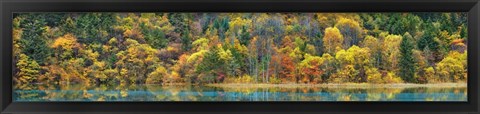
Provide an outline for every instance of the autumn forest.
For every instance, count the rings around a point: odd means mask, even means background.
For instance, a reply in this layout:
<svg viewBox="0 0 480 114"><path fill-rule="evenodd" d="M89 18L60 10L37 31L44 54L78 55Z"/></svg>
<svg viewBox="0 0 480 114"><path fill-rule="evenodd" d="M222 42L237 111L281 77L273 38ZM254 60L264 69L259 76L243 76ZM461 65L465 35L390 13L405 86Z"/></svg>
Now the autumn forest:
<svg viewBox="0 0 480 114"><path fill-rule="evenodd" d="M13 23L14 83L18 85L27 84L50 84L54 85L73 84L95 85L100 84L114 85L119 84L154 84L167 85L186 84L197 85L231 83L254 84L298 84L363 83L380 84L403 83L427 84L434 83L467 83L467 13L417 13L15 13Z"/></svg>

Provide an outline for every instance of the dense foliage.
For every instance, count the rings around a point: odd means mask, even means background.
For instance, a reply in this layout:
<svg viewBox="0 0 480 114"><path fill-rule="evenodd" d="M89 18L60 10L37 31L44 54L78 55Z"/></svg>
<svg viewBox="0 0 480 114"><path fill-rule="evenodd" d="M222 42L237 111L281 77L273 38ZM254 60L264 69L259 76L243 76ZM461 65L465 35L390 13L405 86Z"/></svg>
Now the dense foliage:
<svg viewBox="0 0 480 114"><path fill-rule="evenodd" d="M357 83L429 83L466 82L467 76L467 13L20 13L14 15L13 31L15 63L14 80L16 84L42 83L49 84L68 84L72 83L91 84L178 84L182 83L195 84L222 83Z"/></svg>

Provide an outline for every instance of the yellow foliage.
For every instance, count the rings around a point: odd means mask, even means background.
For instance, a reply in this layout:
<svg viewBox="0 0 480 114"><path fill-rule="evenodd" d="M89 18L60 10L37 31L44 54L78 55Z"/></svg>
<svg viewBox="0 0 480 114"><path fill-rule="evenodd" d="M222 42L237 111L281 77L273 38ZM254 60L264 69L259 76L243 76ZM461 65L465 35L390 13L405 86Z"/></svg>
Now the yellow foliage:
<svg viewBox="0 0 480 114"><path fill-rule="evenodd" d="M336 27L330 27L325 29L325 34L323 38L324 47L327 53L331 53L332 54L338 51L337 49L340 48L342 48L342 44L344 39L343 40L343 36L340 32Z"/></svg>
<svg viewBox="0 0 480 114"><path fill-rule="evenodd" d="M343 34L344 42L343 48L347 48L352 45L358 45L359 42L363 40L363 33L364 31L359 22L348 18L345 18L341 17L335 25L341 32Z"/></svg>
<svg viewBox="0 0 480 114"><path fill-rule="evenodd" d="M427 66L427 61L425 57L424 58L423 53L422 51L413 49L413 57L417 60L415 61L416 63L419 68L423 68ZM419 71L422 69L418 69L415 71Z"/></svg>
<svg viewBox="0 0 480 114"><path fill-rule="evenodd" d="M106 75L108 79L115 79L119 74L117 70L115 69L107 69L103 71L105 75Z"/></svg>
<svg viewBox="0 0 480 114"><path fill-rule="evenodd" d="M344 83L355 82L354 77L358 75L359 71L355 69L353 65L347 65L345 66L337 71L338 72L329 77L329 82L336 83Z"/></svg>
<svg viewBox="0 0 480 114"><path fill-rule="evenodd" d="M248 54L248 50L250 50L244 45L239 44L239 43L238 39L235 39L235 48L239 53L247 55Z"/></svg>
<svg viewBox="0 0 480 114"><path fill-rule="evenodd" d="M203 57L208 51L206 50L201 50L199 51L194 53L187 58L187 62L190 63L198 61L200 61Z"/></svg>
<svg viewBox="0 0 480 114"><path fill-rule="evenodd" d="M144 36L141 31L140 31L136 29L127 29L123 34L123 35L125 38L129 38L134 39L140 42L145 42Z"/></svg>
<svg viewBox="0 0 480 114"><path fill-rule="evenodd" d="M20 40L23 33L24 32L20 29L18 29L14 28L13 31L12 35L13 41L13 51L14 55L18 55L20 53L21 49L19 40Z"/></svg>
<svg viewBox="0 0 480 114"><path fill-rule="evenodd" d="M302 61L301 61L299 65L302 67L313 67L311 64L311 62L320 63L318 64L323 64L324 60L322 57L317 56L313 56L309 54L305 54L304 57L305 59Z"/></svg>
<svg viewBox="0 0 480 114"><path fill-rule="evenodd" d="M244 75L239 77L233 78L233 81L230 77L226 79L225 80L224 82L228 83L228 82L232 83L236 83L247 84L254 83L255 81L255 79L251 76L246 74Z"/></svg>
<svg viewBox="0 0 480 114"><path fill-rule="evenodd" d="M108 41L108 44L113 45L118 43L118 42L117 38L114 37L112 38Z"/></svg>
<svg viewBox="0 0 480 114"><path fill-rule="evenodd" d="M311 54L316 54L316 50L314 45L308 44L307 45L305 52Z"/></svg>
<svg viewBox="0 0 480 114"><path fill-rule="evenodd" d="M384 82L387 83L391 84L394 83L403 83L403 81L400 77L396 76L393 72L388 72L386 76L384 77L383 78Z"/></svg>
<svg viewBox="0 0 480 114"><path fill-rule="evenodd" d="M128 77L128 70L124 68L123 67L120 71L120 76L116 78L121 81L119 82L122 84L126 84L129 82L125 82L127 81L123 78L126 77Z"/></svg>
<svg viewBox="0 0 480 114"><path fill-rule="evenodd" d="M83 54L86 55L86 58L89 59L96 61L97 59L100 55L98 52L94 52L93 50L89 49L87 50L83 50Z"/></svg>
<svg viewBox="0 0 480 114"><path fill-rule="evenodd" d="M291 57L295 59L296 60L300 60L302 58L303 52L299 49L301 48L297 47L289 54L289 57Z"/></svg>
<svg viewBox="0 0 480 114"><path fill-rule="evenodd" d="M323 58L319 56L312 56L309 54L305 54L305 58L304 60L300 62L299 66L298 66L301 72L300 73L302 76L302 82L308 82L308 83L314 80L319 81L323 81L321 80L321 76L324 72L322 68L321 70L320 68L325 62L324 58Z"/></svg>
<svg viewBox="0 0 480 114"><path fill-rule="evenodd" d="M107 75L105 75L103 71L106 65L106 63L104 62L95 61L91 67L90 66L91 70L91 71L95 78L98 78L102 80L103 81L107 79L108 78Z"/></svg>
<svg viewBox="0 0 480 114"><path fill-rule="evenodd" d="M52 48L56 48L61 47L66 50L71 50L75 47L77 43L77 39L71 34L67 34L61 37L57 38L51 46Z"/></svg>
<svg viewBox="0 0 480 114"><path fill-rule="evenodd" d="M177 83L181 81L180 77L181 79L181 77L179 73L175 71L171 71L170 75L164 77L163 80L164 83Z"/></svg>
<svg viewBox="0 0 480 114"><path fill-rule="evenodd" d="M363 47L367 47L371 50L375 52L376 51L377 51L381 49L380 44L378 41L378 39L372 36L368 35L368 37L367 35L363 41L361 46Z"/></svg>
<svg viewBox="0 0 480 114"><path fill-rule="evenodd" d="M163 77L166 75L167 75L167 70L163 67L161 66L156 69L156 70L149 74L146 80L146 83L149 84L161 84L162 82Z"/></svg>
<svg viewBox="0 0 480 114"><path fill-rule="evenodd" d="M110 16L97 14L83 19L83 14L75 15L69 15L67 19L62 19L65 23L58 26L48 26L32 24L38 29L21 28L23 24L31 19L20 15L13 20L13 52L17 60L14 79L16 83L88 83L114 83L119 82L123 85L131 83L143 83L152 84L201 82L212 83L253 83L261 79L274 84L283 82L328 83L401 83L398 66L402 36L390 34L391 30L414 32L414 44L418 43L426 35L434 31L406 30L426 28L418 26L401 29L396 26L386 27L393 29L385 30L380 30L385 23L378 23L386 20L390 15L371 14L335 13L287 14L280 13L199 15L195 14L187 14L129 13L111 15L116 21L106 17ZM454 27L439 31L434 35L439 47L431 47L425 50L413 50L416 72L414 77L417 81L407 81L424 83L426 79L430 83L457 82L467 81L467 40L460 37L465 35L463 25L455 31L447 31ZM31 43L23 38L33 33L43 40L39 40L38 51L30 49L26 45ZM88 31L80 30L81 37L77 38L69 31L78 31L75 25L84 26L89 23L99 30ZM216 52L209 61L202 63L205 55L210 52ZM445 27L443 22L434 22L434 30ZM51 55L37 54L45 49L53 51ZM43 45L43 41L47 44L47 48ZM126 92L122 92L122 96L126 96ZM175 18L184 18L179 21Z"/></svg>
<svg viewBox="0 0 480 114"><path fill-rule="evenodd" d="M16 75L16 77L15 79L17 83L30 83L36 81L37 78L40 73L40 67L38 63L34 60L31 60L27 55L23 54L21 54L20 56L19 54L19 59L16 65L19 70Z"/></svg>
<svg viewBox="0 0 480 114"><path fill-rule="evenodd" d="M387 68L389 68L386 70L392 70L397 69L398 63L399 53L400 55L399 47L402 40L402 36L396 35L387 35L384 40L384 41L382 45L382 51L383 65Z"/></svg>
<svg viewBox="0 0 480 114"><path fill-rule="evenodd" d="M248 26L252 24L252 20L240 18L241 17L239 17L232 19L229 23L229 27L231 30L235 30L233 32L237 33L240 32L240 28L244 26Z"/></svg>
<svg viewBox="0 0 480 114"><path fill-rule="evenodd" d="M226 49L220 48L218 53L221 60L228 61L232 60L233 58L232 52L228 49Z"/></svg>
<svg viewBox="0 0 480 114"><path fill-rule="evenodd" d="M336 26L340 26L344 25L342 26L347 25L352 27L356 27L359 28L360 26L360 24L356 21L351 19L345 18L340 18L337 23Z"/></svg>
<svg viewBox="0 0 480 114"><path fill-rule="evenodd" d="M437 74L439 75L443 82L450 82L465 81L466 79L466 56L467 58L466 53L462 54L456 51L452 51L441 61L437 64Z"/></svg>
<svg viewBox="0 0 480 114"><path fill-rule="evenodd" d="M281 79L273 77L269 77L269 83L275 84L279 84L283 81Z"/></svg>
<svg viewBox="0 0 480 114"><path fill-rule="evenodd" d="M429 83L433 83L442 82L439 80L441 80L438 75L435 75L435 71L433 67L429 67L424 69L425 73L424 75L426 78L428 82Z"/></svg>
<svg viewBox="0 0 480 114"><path fill-rule="evenodd" d="M336 53L335 57L340 63L341 64L349 64L353 65L356 64L364 66L369 65L371 62L370 48L361 48L357 46L353 45L352 47L345 51L346 50L341 50Z"/></svg>
<svg viewBox="0 0 480 114"><path fill-rule="evenodd" d="M391 72L387 72L386 75L381 75L383 74L379 72L377 68L368 68L366 69L367 81L368 83L385 84L401 83L404 81L401 78L395 75Z"/></svg>
<svg viewBox="0 0 480 114"><path fill-rule="evenodd" d="M198 39L193 42L192 43L193 46L198 50L203 50L208 49L208 45L210 41L208 40L210 39L205 38L201 38L199 39Z"/></svg>
<svg viewBox="0 0 480 114"><path fill-rule="evenodd" d="M377 68L368 68L366 69L367 81L369 83L384 83L383 79L382 78L382 74L379 72L378 72Z"/></svg>

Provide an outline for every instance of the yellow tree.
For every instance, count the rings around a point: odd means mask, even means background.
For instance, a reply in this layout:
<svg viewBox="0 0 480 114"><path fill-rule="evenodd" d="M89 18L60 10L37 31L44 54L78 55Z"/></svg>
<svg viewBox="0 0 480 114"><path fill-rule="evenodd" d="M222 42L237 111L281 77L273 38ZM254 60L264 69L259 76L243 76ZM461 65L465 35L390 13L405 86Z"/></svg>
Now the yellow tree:
<svg viewBox="0 0 480 114"><path fill-rule="evenodd" d="M355 45L359 45L359 42L363 40L363 32L364 32L362 28L358 22L354 20L346 18L340 18L336 24L335 27L337 27L340 31L344 38L343 45L343 46L345 49L350 47L351 46Z"/></svg>
<svg viewBox="0 0 480 114"><path fill-rule="evenodd" d="M325 34L323 38L324 47L327 53L332 54L332 55L339 50L342 49L342 45L343 41L344 41L343 36L340 32L336 27L330 27L325 29Z"/></svg>
<svg viewBox="0 0 480 114"><path fill-rule="evenodd" d="M39 75L40 75L40 68L39 64L35 61L31 59L26 55L24 54L20 54L19 57L19 59L16 64L18 71L16 74L14 79L17 84L23 84L34 83Z"/></svg>
<svg viewBox="0 0 480 114"><path fill-rule="evenodd" d="M128 45L128 49L125 51L121 51L115 56L117 56L119 60L116 64L118 69L121 70L121 80L125 80L124 83L140 83L144 82L147 75L158 67L159 59L157 56L158 54L158 50L151 47L150 45L146 44L139 44L136 40L128 39L127 38L126 44Z"/></svg>
<svg viewBox="0 0 480 114"><path fill-rule="evenodd" d="M52 79L59 79L60 83L82 83L86 84L91 81L87 78L89 73L93 72L91 69L87 69L84 65L94 63L96 63L95 65L100 65L97 63L97 59L99 56L99 52L94 52L90 49L82 50L83 46L77 42L77 38L71 34L66 34L58 38L52 43L50 47L56 50L54 61L51 66L47 67L48 71L42 79L46 79L48 81L52 81ZM96 75L101 77L104 75ZM96 66L99 67L104 67L100 66Z"/></svg>
<svg viewBox="0 0 480 114"><path fill-rule="evenodd" d="M466 62L467 54L465 53L460 53L455 51L451 51L447 56L446 58L445 58L437 64L437 71L440 78L443 82L455 82L464 81L467 79L466 70Z"/></svg>
<svg viewBox="0 0 480 114"><path fill-rule="evenodd" d="M58 57L61 57L58 59L68 59L73 57L74 52L74 48L78 48L79 47L79 43L78 45L77 41L76 37L71 34L67 34L63 36L56 39L55 40L53 44L52 43L51 48L53 48L57 49L58 52L54 54Z"/></svg>
<svg viewBox="0 0 480 114"><path fill-rule="evenodd" d="M19 55L21 51L21 46L20 42L23 32L21 28L20 27L20 20L22 19L18 18L14 18L16 19L13 19L13 30L12 34L13 42L13 54L15 55Z"/></svg>
<svg viewBox="0 0 480 114"><path fill-rule="evenodd" d="M382 65L384 69L391 71L396 71L398 66L399 57L400 49L399 51L400 44L402 40L402 36L398 35L387 35L384 39L383 43L382 44L382 56L383 60L382 61L383 65Z"/></svg>
<svg viewBox="0 0 480 114"><path fill-rule="evenodd" d="M155 71L152 72L148 75L145 83L148 84L162 84L163 80L163 79L167 74L168 76L168 73L166 69L162 66L160 66L156 68Z"/></svg>
<svg viewBox="0 0 480 114"><path fill-rule="evenodd" d="M236 17L237 18L233 18L229 23L229 30L226 32L229 32L231 34L230 38L230 42L229 42L232 46L234 43L234 38L239 38L242 44L244 44L248 43L248 40L250 40L247 29L252 26L252 20L246 18Z"/></svg>
<svg viewBox="0 0 480 114"><path fill-rule="evenodd" d="M381 53L382 48L381 43L378 39L372 36L369 35L365 37L363 41L362 41L360 46L362 47L366 47L370 49L373 60L372 62L376 68L377 67L380 66L381 62L381 57L382 51Z"/></svg>
<svg viewBox="0 0 480 114"><path fill-rule="evenodd" d="M383 78L382 80L382 75L378 70L377 68L368 68L366 69L367 81L369 83L384 83Z"/></svg>
<svg viewBox="0 0 480 114"><path fill-rule="evenodd" d="M354 45L347 50L342 50L336 53L335 57L338 61L342 70L339 70L339 76L343 76L345 78L350 82L365 82L367 78L365 74L365 68L371 66L371 61L370 52L369 48L361 48L357 46ZM345 70L347 71L342 71Z"/></svg>
<svg viewBox="0 0 480 114"><path fill-rule="evenodd" d="M197 51L205 50L209 48L209 44L210 40L206 38L200 38L198 39L193 42L192 41L193 48Z"/></svg>

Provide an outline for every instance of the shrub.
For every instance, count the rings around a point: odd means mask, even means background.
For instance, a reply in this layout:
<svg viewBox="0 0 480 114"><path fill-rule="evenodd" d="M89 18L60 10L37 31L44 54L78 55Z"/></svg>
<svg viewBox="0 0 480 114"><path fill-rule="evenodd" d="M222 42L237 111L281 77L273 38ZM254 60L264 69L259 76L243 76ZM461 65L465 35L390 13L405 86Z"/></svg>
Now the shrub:
<svg viewBox="0 0 480 114"><path fill-rule="evenodd" d="M246 74L245 75L238 77L234 79L234 83L253 83L254 81L254 79L250 76Z"/></svg>
<svg viewBox="0 0 480 114"><path fill-rule="evenodd" d="M379 72L378 72L377 68L368 68L366 69L367 81L369 83L384 83L384 80L382 78L382 74Z"/></svg>
<svg viewBox="0 0 480 114"><path fill-rule="evenodd" d="M280 84L282 82L279 78L271 77L270 76L269 81L270 83L275 84Z"/></svg>
<svg viewBox="0 0 480 114"><path fill-rule="evenodd" d="M146 83L149 84L158 84L162 83L162 78L167 74L167 70L163 67L159 66L161 67L159 67L153 72L149 74L146 80Z"/></svg>
<svg viewBox="0 0 480 114"><path fill-rule="evenodd" d="M393 72L388 72L386 76L383 77L384 84L385 83L402 83L403 81L400 77L396 76Z"/></svg>

